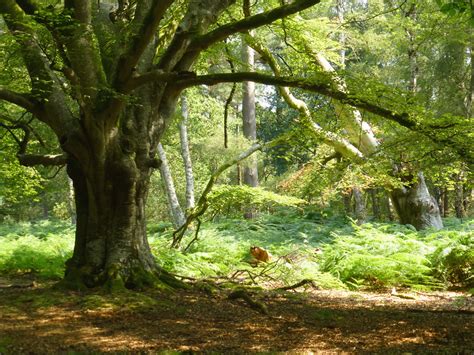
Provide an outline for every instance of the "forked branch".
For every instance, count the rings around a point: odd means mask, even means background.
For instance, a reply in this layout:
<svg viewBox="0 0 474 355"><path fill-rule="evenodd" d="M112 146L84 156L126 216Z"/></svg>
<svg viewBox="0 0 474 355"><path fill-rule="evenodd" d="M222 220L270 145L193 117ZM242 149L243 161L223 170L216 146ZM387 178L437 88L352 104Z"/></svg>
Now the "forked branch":
<svg viewBox="0 0 474 355"><path fill-rule="evenodd" d="M144 18L140 24L135 24L138 28L134 34L132 43L127 50L121 57L119 61L117 76L118 82L117 84L121 86L126 85L132 74L135 67L139 61L146 48L151 41L162 18L168 8L175 0L166 0L162 1L158 0L153 0L147 14Z"/></svg>

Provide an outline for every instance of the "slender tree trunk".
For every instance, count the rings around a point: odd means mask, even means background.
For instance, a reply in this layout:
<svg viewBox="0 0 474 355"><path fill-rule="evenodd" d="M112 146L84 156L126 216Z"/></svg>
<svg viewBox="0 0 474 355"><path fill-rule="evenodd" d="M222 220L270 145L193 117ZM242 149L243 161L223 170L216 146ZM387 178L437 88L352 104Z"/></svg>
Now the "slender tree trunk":
<svg viewBox="0 0 474 355"><path fill-rule="evenodd" d="M443 217L445 217L445 218L449 216L449 192L447 188L444 188L443 197Z"/></svg>
<svg viewBox="0 0 474 355"><path fill-rule="evenodd" d="M369 190L369 192L372 204L372 212L374 219L374 220L381 221L382 219L381 213L380 198L378 191L378 189L373 188Z"/></svg>
<svg viewBox="0 0 474 355"><path fill-rule="evenodd" d="M255 103L255 82L242 82L242 107L243 129L244 137L253 142L255 142L257 137ZM252 187L256 187L259 185L258 174L258 161L256 155L252 155L243 164L243 180L244 184ZM254 51L245 42L245 40L242 40L242 61L246 71L253 71L254 67ZM244 217L248 219L256 217L256 212L251 206L247 206ZM244 0L244 12L246 17L250 16L250 5L248 0Z"/></svg>
<svg viewBox="0 0 474 355"><path fill-rule="evenodd" d="M454 202L456 217L459 218L464 218L465 216L464 201L464 190L463 177L463 173L462 171L457 175L455 183L455 198Z"/></svg>
<svg viewBox="0 0 474 355"><path fill-rule="evenodd" d="M387 214L388 220L391 221L395 221L395 219L393 211L393 204L391 199L388 193L384 193L384 198Z"/></svg>
<svg viewBox="0 0 474 355"><path fill-rule="evenodd" d="M189 146L189 142L187 130L188 116L188 106L186 97L183 93L181 96L181 107L183 119L180 124L180 131L181 153L183 159L185 172L186 182L186 208L189 209L194 208L195 204L194 187L194 178L192 166L192 161Z"/></svg>
<svg viewBox="0 0 474 355"><path fill-rule="evenodd" d="M464 195L464 203L463 201L464 206L464 210L467 216L469 214L471 207L474 195L474 191L473 189L466 186L465 188Z"/></svg>
<svg viewBox="0 0 474 355"><path fill-rule="evenodd" d="M442 191L440 187L436 186L435 187L433 192L433 196L436 201L438 205L440 210L440 214L443 215L443 211L442 196Z"/></svg>
<svg viewBox="0 0 474 355"><path fill-rule="evenodd" d="M242 87L243 94L242 103L243 127L243 136L251 141L256 141L256 125L255 102L255 83L251 82L243 82ZM243 180L244 184L254 187L258 186L258 178L257 159L253 155L246 163L243 170ZM254 51L243 42L242 45L242 61L249 71L253 69L254 61Z"/></svg>
<svg viewBox="0 0 474 355"><path fill-rule="evenodd" d="M350 216L352 212L351 203L352 195L352 191L346 191L342 192L342 197L344 209L346 216Z"/></svg>
<svg viewBox="0 0 474 355"><path fill-rule="evenodd" d="M179 201L177 197L176 191L166 154L160 142L158 145L158 152L161 162L160 168L159 168L162 179L166 193L169 209L173 224L176 229L180 227L185 221L185 216L180 205Z"/></svg>
<svg viewBox="0 0 474 355"><path fill-rule="evenodd" d="M339 39L338 39L341 46L340 55L341 67L343 68L345 67L346 53L345 47L346 39L346 35L342 29L339 35ZM341 26L341 29L344 22L345 6L345 0L336 0L336 9L338 20L339 26Z"/></svg>
<svg viewBox="0 0 474 355"><path fill-rule="evenodd" d="M67 201L68 211L71 218L71 222L73 225L76 224L76 214L74 206L74 188L72 179L68 177L68 197Z"/></svg>

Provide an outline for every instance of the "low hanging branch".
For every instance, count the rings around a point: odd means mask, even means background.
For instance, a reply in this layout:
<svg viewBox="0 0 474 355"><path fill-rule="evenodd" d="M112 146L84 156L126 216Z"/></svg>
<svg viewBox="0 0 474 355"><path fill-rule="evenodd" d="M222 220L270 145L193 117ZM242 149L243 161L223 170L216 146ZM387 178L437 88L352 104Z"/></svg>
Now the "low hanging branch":
<svg viewBox="0 0 474 355"><path fill-rule="evenodd" d="M0 86L0 99L10 102L19 106L34 114L38 114L39 110L38 106L35 104L30 95L23 93L19 93Z"/></svg>
<svg viewBox="0 0 474 355"><path fill-rule="evenodd" d="M26 166L44 165L45 166L61 166L66 164L67 160L67 155L65 154L50 155L30 154L26 154L26 150L31 136L31 128L28 123L14 120L3 115L1 118L11 123L11 126L0 122L0 127L6 129L12 136L18 145L17 157L21 165ZM12 130L19 129L23 131L23 137L20 139Z"/></svg>
<svg viewBox="0 0 474 355"><path fill-rule="evenodd" d="M417 132L427 137L432 141L445 147L449 147L454 151L469 164L474 164L474 150L465 144L460 144L461 140L457 138L458 134L446 137L439 135L438 128L444 128L437 125L424 124L418 119L415 111L405 111L399 112L394 109L386 108L385 105L374 103L369 99L339 90L332 81L332 76L327 73L318 73L318 77L308 79L280 76L282 77L254 72L239 72L237 73L224 73L192 76L188 75L186 79L178 80L176 85L182 88L199 85L206 85L210 86L226 82L236 82L251 81L264 84L285 87L296 87L306 91L318 93L337 100L342 103L361 109L392 121L412 131ZM472 130L472 123L463 121L455 124L451 125L464 132Z"/></svg>
<svg viewBox="0 0 474 355"><path fill-rule="evenodd" d="M33 166L37 165L50 166L58 166L65 165L67 161L67 154L48 155L28 154L17 154L17 157L21 165L26 166Z"/></svg>
<svg viewBox="0 0 474 355"><path fill-rule="evenodd" d="M228 162L220 166L211 176L204 190L199 199L195 208L189 213L184 224L173 233L173 241L171 247L173 248L177 248L182 240L183 237L188 228L195 219L200 223L199 218L205 213L209 206L207 198L217 180L222 173L229 168L234 165L247 158L257 151L265 148L269 148L281 143L282 141L287 139L287 136L283 135L267 143L258 143L254 144L247 150ZM195 236L185 249L186 251L194 241L197 240L197 233L199 232L199 228L197 228Z"/></svg>

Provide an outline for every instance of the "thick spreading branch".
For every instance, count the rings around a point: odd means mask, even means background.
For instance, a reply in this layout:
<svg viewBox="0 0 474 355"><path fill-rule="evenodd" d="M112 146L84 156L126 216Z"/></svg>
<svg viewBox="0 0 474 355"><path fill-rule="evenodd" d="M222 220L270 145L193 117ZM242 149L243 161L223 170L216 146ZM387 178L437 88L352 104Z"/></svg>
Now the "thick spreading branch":
<svg viewBox="0 0 474 355"><path fill-rule="evenodd" d="M320 73L317 77L306 79L282 76L278 77L266 74L253 72L240 72L238 73L225 73L196 76L180 81L175 84L184 88L199 85L207 85L211 86L220 83L228 82L231 83L235 82L252 81L263 84L287 87L296 87L307 91L321 94L339 101L342 104L346 104L366 111L395 122L408 129L422 134L441 146L449 147L454 151L469 164L474 164L474 150L464 144L458 144L456 137L448 138L440 136L436 130L436 126L425 125L418 122L414 116L416 114L411 114L405 111L399 112L383 107L379 104L375 104L364 98L340 90L334 84L332 78L329 74Z"/></svg>
<svg viewBox="0 0 474 355"><path fill-rule="evenodd" d="M188 51L192 39L197 37L206 31L211 24L215 23L219 15L226 9L233 4L237 0L223 0L219 1L202 0L189 2L188 8L186 13L178 27L171 42L157 64L157 68L170 71L177 67L181 70L187 70L194 61L199 53L198 51Z"/></svg>
<svg viewBox="0 0 474 355"><path fill-rule="evenodd" d="M98 95L98 88L106 85L106 77L101 58L100 51L97 44L97 39L92 26L92 7L91 0L65 0L65 8L71 10L74 21L68 24L67 28L73 31L72 35L69 33L63 36L64 42L67 49L67 53L72 69L79 79L80 87L80 93L85 104L89 106L88 111L92 111L92 108Z"/></svg>
<svg viewBox="0 0 474 355"><path fill-rule="evenodd" d="M127 51L121 57L119 61L117 76L118 83L116 85L120 88L125 85L131 77L134 69L140 59L146 48L150 43L155 35L157 27L166 11L175 0L154 0L151 5L148 13L139 25L138 28L134 34L133 40Z"/></svg>
<svg viewBox="0 0 474 355"><path fill-rule="evenodd" d="M309 108L304 101L297 98L292 94L288 87L279 86L278 88L282 96L288 105L299 112L301 121L310 128L311 132L328 144L341 154L353 160L360 160L364 158L362 152L348 141L347 139L324 129L313 120L313 116ZM255 41L250 35L245 38L252 48L259 53L261 57L270 67L277 77L281 75L281 71L278 63L270 51Z"/></svg>
<svg viewBox="0 0 474 355"><path fill-rule="evenodd" d="M4 100L19 106L34 114L35 115L39 115L41 111L39 107L34 103L30 96L30 95L22 93L18 93L8 89L0 86L0 100Z"/></svg>
<svg viewBox="0 0 474 355"><path fill-rule="evenodd" d="M67 100L59 79L51 68L52 64L45 55L41 47L38 43L38 37L30 23L31 19L27 16L20 6L13 0L2 0L0 3L0 11L10 32L14 35L17 41L21 46L22 55L31 80L32 91L30 97L36 97L38 101L33 103L32 99L27 100L28 96L24 94L20 94L12 95L11 91L4 89L0 89L0 98L14 103L26 109L31 112L42 121L52 128L58 135L62 135L69 128L69 124L73 122L71 112L67 104ZM28 2L22 6L29 11Z"/></svg>
<svg viewBox="0 0 474 355"><path fill-rule="evenodd" d="M316 79L304 79L284 76L278 77L266 74L253 72L240 72L238 73L224 73L203 75L183 80L176 84L183 87L187 87L199 85L208 85L210 86L226 82L233 82L252 81L263 84L278 86L295 87L312 92L318 93L338 100L345 104L348 104L396 122L401 125L412 130L417 130L417 122L406 112L400 113L381 107L368 101L363 98L357 97L341 91L333 85L332 81L324 76L324 80Z"/></svg>
<svg viewBox="0 0 474 355"><path fill-rule="evenodd" d="M348 123L346 127L352 137L353 141L357 142L361 150L366 154L371 154L375 152L379 145L379 143L376 138L370 125L362 119L362 116L359 110L346 106L336 100L334 104L336 115L343 118ZM315 55L317 63L325 72L333 74L334 82L337 88L342 92L347 92L347 87L343 79L335 75L335 70L326 58L320 53L316 53Z"/></svg>
<svg viewBox="0 0 474 355"><path fill-rule="evenodd" d="M269 24L275 21L299 12L319 3L321 0L298 0L289 4L255 15L247 17L241 20L237 21L221 26L214 30L204 35L199 36L194 39L188 48L188 51L201 51L207 48L213 44L226 38L235 33L246 31Z"/></svg>

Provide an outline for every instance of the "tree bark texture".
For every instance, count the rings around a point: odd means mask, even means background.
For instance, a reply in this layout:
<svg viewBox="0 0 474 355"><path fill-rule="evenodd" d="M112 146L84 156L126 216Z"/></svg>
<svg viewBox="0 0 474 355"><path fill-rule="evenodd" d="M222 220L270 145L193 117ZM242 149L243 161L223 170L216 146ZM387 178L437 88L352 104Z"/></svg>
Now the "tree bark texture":
<svg viewBox="0 0 474 355"><path fill-rule="evenodd" d="M184 223L185 219L185 215L183 212L178 199L171 171L165 151L161 143L158 143L158 152L161 162L160 169L159 167L160 173L167 196L168 206L173 224L176 230Z"/></svg>
<svg viewBox="0 0 474 355"><path fill-rule="evenodd" d="M186 97L183 93L181 96L181 104L182 120L180 123L180 134L181 154L183 159L186 181L186 209L190 209L194 208L195 204L194 185L194 178L192 166L192 161L189 146L188 131L187 127L188 123L188 105Z"/></svg>
<svg viewBox="0 0 474 355"><path fill-rule="evenodd" d="M255 141L257 137L256 128L255 97L255 82L246 81L242 83L242 105L243 131L244 137L251 141ZM257 160L255 156L253 156L244 164L243 177L244 184L254 187L258 187L258 173ZM253 70L254 62L254 51L242 40L242 60L245 66L249 71Z"/></svg>
<svg viewBox="0 0 474 355"><path fill-rule="evenodd" d="M354 187L352 191L353 191L354 203L354 213L356 220L357 224L363 224L366 220L366 206L364 198L363 193L359 188L355 187Z"/></svg>
<svg viewBox="0 0 474 355"><path fill-rule="evenodd" d="M429 228L441 229L443 225L436 200L429 193L423 174L424 173L419 172L416 181L399 189L393 190L391 194L393 205L400 219L400 223L413 225L417 230Z"/></svg>

